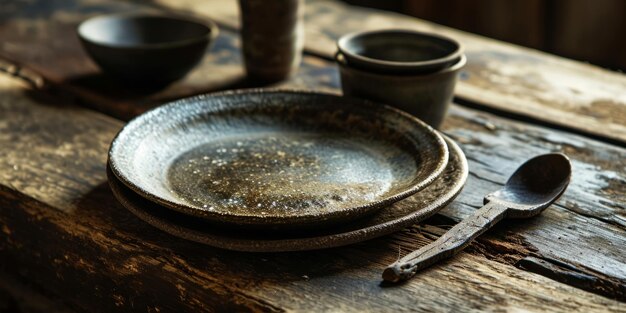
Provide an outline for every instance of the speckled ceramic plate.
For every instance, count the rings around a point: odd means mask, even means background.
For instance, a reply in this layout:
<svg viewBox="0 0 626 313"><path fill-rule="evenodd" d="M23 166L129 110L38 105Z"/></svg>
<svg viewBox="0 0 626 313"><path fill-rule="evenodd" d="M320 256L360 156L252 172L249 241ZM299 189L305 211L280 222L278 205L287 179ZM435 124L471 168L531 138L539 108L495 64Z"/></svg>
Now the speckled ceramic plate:
<svg viewBox="0 0 626 313"><path fill-rule="evenodd" d="M178 237L216 247L232 250L258 252L298 251L337 247L367 240L397 231L430 217L453 200L460 192L466 181L468 173L467 162L463 153L456 144L449 140L450 159L444 172L430 185L418 193L381 209L369 217L335 227L319 231L311 231L298 235L236 231L217 228L208 221L183 214L165 208L138 195L124 185L109 171L109 182L114 194L121 204L141 219L159 229Z"/></svg>
<svg viewBox="0 0 626 313"><path fill-rule="evenodd" d="M216 222L248 227L281 229L331 224L356 218L411 195L424 188L440 175L448 161L448 149L441 136L428 125L399 110L357 99L325 94L288 91L243 90L188 98L159 107L136 118L123 128L114 140L109 151L109 163L114 174L121 182L141 196L176 211Z"/></svg>

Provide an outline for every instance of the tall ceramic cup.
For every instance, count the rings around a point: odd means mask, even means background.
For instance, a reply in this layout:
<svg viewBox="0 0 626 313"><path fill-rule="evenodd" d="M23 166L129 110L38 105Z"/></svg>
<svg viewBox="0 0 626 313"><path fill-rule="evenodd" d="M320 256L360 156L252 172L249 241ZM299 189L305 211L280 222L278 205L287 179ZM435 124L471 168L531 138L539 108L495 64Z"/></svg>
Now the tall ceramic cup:
<svg viewBox="0 0 626 313"><path fill-rule="evenodd" d="M300 64L304 39L303 18L304 0L239 0L241 21L242 28L241 33L244 63L248 77L254 80L268 82L280 81L287 78Z"/></svg>

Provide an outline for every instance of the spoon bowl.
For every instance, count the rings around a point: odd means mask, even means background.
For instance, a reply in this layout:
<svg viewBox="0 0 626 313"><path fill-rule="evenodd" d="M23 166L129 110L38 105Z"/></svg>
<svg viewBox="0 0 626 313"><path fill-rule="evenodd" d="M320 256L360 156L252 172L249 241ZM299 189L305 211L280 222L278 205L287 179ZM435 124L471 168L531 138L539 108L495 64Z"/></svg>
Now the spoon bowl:
<svg viewBox="0 0 626 313"><path fill-rule="evenodd" d="M567 156L559 153L551 153L538 156L531 159L526 162L516 170L508 180L503 188L486 196L484 202L496 202L508 208L507 217L514 218L519 218L530 217L538 214L547 207L564 192L569 182L571 174L571 165Z"/></svg>

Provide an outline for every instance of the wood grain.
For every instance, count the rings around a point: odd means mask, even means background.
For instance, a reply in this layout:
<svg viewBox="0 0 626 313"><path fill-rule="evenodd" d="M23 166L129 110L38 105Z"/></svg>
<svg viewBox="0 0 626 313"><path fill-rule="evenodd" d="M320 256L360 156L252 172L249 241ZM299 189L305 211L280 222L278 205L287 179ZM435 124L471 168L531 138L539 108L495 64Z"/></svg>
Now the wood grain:
<svg viewBox="0 0 626 313"><path fill-rule="evenodd" d="M476 308L522 308L532 310L574 310L583 307L588 311L624 310L623 305L518 269L496 259L488 260L480 253L465 254L421 274L420 278L398 288L381 288L378 284L381 269L396 258L399 249L405 251L430 241L414 228L389 237L345 248L309 253L279 254L250 254L221 251L174 238L145 225L116 203L106 186L104 172L107 144L122 123L75 107L55 104L46 98L34 99L11 80L2 78L2 133L12 136L2 138L3 154L0 158L1 186L1 228L6 236L1 243L3 260L10 268L19 269L20 277L37 283L80 308L101 311L132 308L189 309L199 310L208 308L264 310L412 310ZM507 245L512 232L519 233L522 239L542 243L542 237L534 233L544 231L549 241L533 249L532 255L541 257L556 248L583 255L565 259L562 251L555 251L555 258L575 269L590 266L613 268L592 276L598 280L608 279L623 283L615 271L623 268L623 229L596 219L582 216L560 207L552 207L540 218L517 225L511 224L500 227L487 239L502 247ZM471 211L480 201L471 201L472 197L497 184L478 177L494 175L471 161L476 169L465 193L445 213L455 219ZM475 121L483 118L470 111L454 107L453 117L446 127L467 145L470 138L463 139L463 130L489 137L490 131ZM524 127L492 116L500 133L508 127ZM87 123L97 125L99 135L83 134ZM584 225L584 228L562 229L563 225L552 225L555 219L562 219L566 226ZM593 142L603 148L603 152L615 156L616 148ZM499 164L503 171L518 164L510 159ZM553 131L530 128L530 132L548 137ZM605 256L599 260L589 249L601 249ZM474 158L480 153L470 146L466 151ZM560 242L553 240L556 234L570 237ZM620 298L614 289L603 294ZM420 302L413 307L415 294L420 294ZM74 147L76 152L68 154L68 147ZM512 138L510 145L522 144ZM577 137L564 134L564 140Z"/></svg>
<svg viewBox="0 0 626 313"><path fill-rule="evenodd" d="M590 290L617 297L625 294L619 286L623 286L626 275L623 268L622 254L615 250L615 244L623 241L622 235L626 225L624 175L624 151L574 136L564 136L560 132L534 131L530 128L508 123L501 124L488 115L483 116L463 110L455 110L444 126L446 131L461 143L474 168L480 167L480 171L471 173L476 182L468 184L466 195L453 204L453 209L445 214L457 221L475 210L485 193L498 189L517 165L532 155L554 151L564 151L574 157L574 181L568 193L574 193L574 198L565 203L557 213L546 212L541 218L548 219L547 225L536 226L537 231L521 238L535 246L539 246L541 254L550 258L563 260L583 273L596 271L607 275L602 280L605 284L619 287L605 289L598 287ZM157 99L146 99L138 96L137 100L125 102L88 85L76 85L61 78L51 91L72 95L81 103L112 115L127 119L159 103ZM291 80L275 86L297 88L308 88L336 92L339 84L337 71L333 63L312 57L306 57L301 68ZM197 69L193 81L200 86L203 78L215 73L225 73L230 68L239 67L238 40L234 34L222 31L220 60L208 59L206 64ZM27 70L9 64L5 66L8 72L24 77L35 87L42 85L33 83L44 81ZM595 237L583 236L577 229L571 229L581 217L593 233L609 241L599 246ZM76 57L75 67L79 71L88 66L81 63L79 47L74 46L73 50L61 50L62 54ZM199 92L203 89L179 89L171 86L178 96ZM33 32L35 37L48 38L44 35L46 27L34 26ZM85 182L77 181L74 188L81 192ZM41 67L50 66L52 73L63 69L54 69L53 64L41 63ZM492 150L501 147L510 154L496 153ZM563 249L562 242L554 241L554 237L562 237L567 249ZM87 136L99 136L97 128ZM586 245L582 252L578 246L579 242ZM39 194L46 194L54 191L44 189ZM496 175L493 168L501 169L500 175ZM49 53L55 56L58 52L52 48ZM39 188L50 188L42 183ZM89 128L89 123L85 123L82 127ZM21 50L29 50L26 44ZM530 220L526 225L534 225ZM171 92L166 89L163 93Z"/></svg>
<svg viewBox="0 0 626 313"><path fill-rule="evenodd" d="M106 186L104 164L109 143L122 122L67 103L68 97L77 98L77 102L126 119L167 99L166 94L176 97L214 88L207 82L212 74L240 71L235 34L225 31L218 59L209 59L192 76L197 88L170 87L157 95L140 95L123 101L115 98L120 89L78 84L64 78L66 66L80 72L93 66L82 62L76 47L35 45L30 50L48 49L46 54L28 50L33 41L3 41L1 52L30 53L27 64L2 62L0 68L19 79L0 72L0 231L0 262L20 280L27 281L83 311L109 311L114 309L155 311L194 310L337 311L430 310L479 310L626 311L625 304L607 299L626 300L626 150L572 134L524 124L454 105L442 129L461 144L470 162L471 176L462 195L439 215L423 225L384 238L344 248L305 253L253 254L226 252L177 239L145 225L117 204ZM539 217L523 221L504 221L468 247L468 252L421 273L419 278L397 288L379 287L380 271L400 254L424 246L481 205L484 194L497 190L520 163L535 154L562 151L572 158L574 170L571 186L562 198ZM44 43L54 24L67 32L67 18L76 20L109 8L91 3L88 10L73 1L75 8L68 13L62 9L28 18L13 17L0 28L10 25ZM336 67L330 62L309 56L293 78L277 86L295 87L338 92L339 83ZM44 59L49 54L60 59ZM52 60L67 64L58 66Z"/></svg>
<svg viewBox="0 0 626 313"><path fill-rule="evenodd" d="M457 39L465 46L468 62L456 90L456 96L473 106L514 114L599 138L624 146L626 142L626 76L590 65L562 58L535 50L498 41L431 23L403 15L350 6L331 0L309 0L306 9L306 34L305 51L331 59L336 51L335 41L343 34L370 29L403 28L440 33ZM156 0L155 2L165 7L189 11L209 17L231 28L238 28L238 9L235 0L206 0L199 3L192 0Z"/></svg>
<svg viewBox="0 0 626 313"><path fill-rule="evenodd" d="M335 53L335 40L342 35L352 31L379 28L403 28L438 32L460 40L465 46L468 57L468 64L462 74L456 92L462 103L507 114L513 114L620 145L626 145L626 76L589 65L561 58L537 51L470 34L401 15L346 6L334 1L312 0L306 4L306 51L329 58ZM77 97L86 105L119 118L126 119L157 104L187 95L236 88L258 86L245 80L239 56L231 58L229 51L239 47L239 39L224 29L215 46L207 55L201 65L185 79L157 92L150 92L130 88L102 75L80 48L74 32L76 25L87 17L102 13L133 10L158 11L155 6L211 18L219 22L222 28L237 29L239 22L237 0L178 1L166 0L147 1L143 0L111 2L104 5L98 1L70 0L56 5L38 5L19 2L0 13L3 22L0 28L0 56L13 65L37 73L53 87L62 84L68 98ZM216 63L225 65L217 68L212 67Z"/></svg>

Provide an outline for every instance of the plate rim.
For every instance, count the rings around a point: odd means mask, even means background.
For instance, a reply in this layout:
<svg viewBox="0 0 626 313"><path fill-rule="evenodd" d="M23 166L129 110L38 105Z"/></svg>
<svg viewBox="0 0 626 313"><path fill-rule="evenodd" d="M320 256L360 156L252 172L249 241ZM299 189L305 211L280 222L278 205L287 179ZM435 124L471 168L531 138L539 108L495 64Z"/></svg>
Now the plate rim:
<svg viewBox="0 0 626 313"><path fill-rule="evenodd" d="M310 226L334 220L343 220L364 215L417 193L432 183L445 170L449 157L449 148L445 141L438 131L418 118L394 107L364 99L344 96L337 94L316 91L278 88L274 89L262 88L252 88L248 89L238 89L198 95L169 102L140 114L128 122L114 137L109 148L107 161L113 173L124 185L143 197L175 211L185 214L217 222L260 227ZM269 96L273 94L281 94L343 98L349 101L357 101L365 105L389 111L402 116L418 126L424 133L430 135L436 141L441 157L437 162L436 169L420 182L402 191L387 197L358 206L316 214L307 214L287 216L273 215L261 216L257 215L235 214L219 211L208 211L183 202L175 202L153 193L143 188L123 172L116 163L115 146L119 143L118 139L137 123L143 122L162 111L173 107L190 103L203 102L215 97L234 97L251 94L265 96Z"/></svg>
<svg viewBox="0 0 626 313"><path fill-rule="evenodd" d="M127 209L141 220L155 228L176 237L217 248L234 251L264 253L269 252L288 252L318 250L339 247L366 241L396 232L428 218L435 214L452 202L461 192L467 181L469 174L469 166L466 156L456 142L445 135L446 142L458 157L458 167L457 171L461 171L453 184L449 185L442 195L421 209L413 211L403 216L377 224L342 232L305 237L281 239L235 238L227 235L211 233L210 229L203 232L178 225L171 221L162 222L165 218L153 216L148 209L135 207L129 204L125 196L120 195L113 182L109 181L110 187L116 199ZM157 219L167 226L156 223L150 219ZM107 174L112 174L107 163ZM125 186L118 179L118 185ZM112 179L117 179L113 174ZM140 198L140 194L135 194Z"/></svg>

